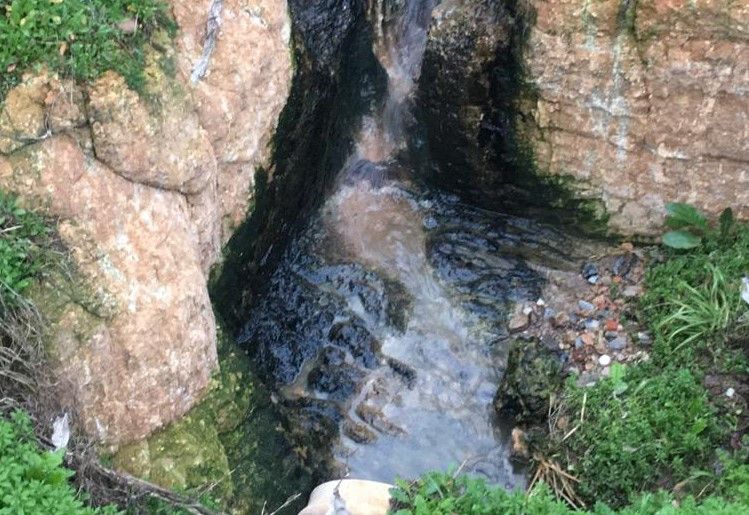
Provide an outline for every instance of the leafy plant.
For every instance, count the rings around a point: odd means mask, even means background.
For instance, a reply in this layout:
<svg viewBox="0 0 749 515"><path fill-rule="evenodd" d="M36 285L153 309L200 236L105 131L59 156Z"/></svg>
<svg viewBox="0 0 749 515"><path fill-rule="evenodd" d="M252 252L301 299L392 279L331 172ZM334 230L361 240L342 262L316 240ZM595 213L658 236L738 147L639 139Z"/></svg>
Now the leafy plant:
<svg viewBox="0 0 749 515"><path fill-rule="evenodd" d="M113 70L123 75L131 87L139 90L143 85L144 47L154 32L162 27L172 32L176 27L169 17L167 4L161 0L0 0L0 99L19 81L22 73L34 65L44 64L63 75L80 80L92 80L107 70Z"/></svg>
<svg viewBox="0 0 749 515"><path fill-rule="evenodd" d="M0 191L0 295L5 305L12 305L16 295L21 294L30 284L33 277L43 269L45 262L45 249L49 241L49 229L41 217L18 206L15 198Z"/></svg>
<svg viewBox="0 0 749 515"><path fill-rule="evenodd" d="M21 411L16 411L7 419L0 419L0 515L31 514L52 513L62 515L113 514L117 512L112 508L93 509L85 506L82 497L77 494L68 481L74 473L63 467L63 451L53 452L40 451L35 442L29 417Z"/></svg>
<svg viewBox="0 0 749 515"><path fill-rule="evenodd" d="M664 234L662 241L668 247L676 249L692 249L700 246L704 238L712 232L708 219L693 206L685 203L669 203L666 207L667 212L666 223L672 230ZM719 234L723 237L727 237L735 224L732 209L726 208L719 218Z"/></svg>

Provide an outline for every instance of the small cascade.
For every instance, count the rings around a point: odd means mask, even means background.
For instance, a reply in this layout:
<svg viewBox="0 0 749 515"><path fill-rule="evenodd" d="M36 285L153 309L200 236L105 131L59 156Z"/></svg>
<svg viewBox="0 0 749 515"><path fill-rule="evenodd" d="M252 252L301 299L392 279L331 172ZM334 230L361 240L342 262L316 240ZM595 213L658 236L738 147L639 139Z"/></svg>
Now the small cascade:
<svg viewBox="0 0 749 515"><path fill-rule="evenodd" d="M524 256L535 256L539 262L557 263L571 245L562 234L536 223L464 206L457 198L417 187L409 181L409 163L403 158L411 98L418 75L434 0L372 0L368 8L376 35L374 50L389 77L388 95L380 112L363 120L356 148L340 175L337 189L291 247L274 275L269 291L250 316L241 340L257 351L257 360L278 393L280 403L288 406L297 434L316 434L315 442L329 442L329 448L309 451L330 456L337 474L348 473L351 478L391 482L397 477L412 478L428 470L454 466L510 488L523 486L524 476L508 458L508 427L495 418L492 402L507 359L507 310L513 302L538 299L543 281L540 265L531 263Z"/></svg>

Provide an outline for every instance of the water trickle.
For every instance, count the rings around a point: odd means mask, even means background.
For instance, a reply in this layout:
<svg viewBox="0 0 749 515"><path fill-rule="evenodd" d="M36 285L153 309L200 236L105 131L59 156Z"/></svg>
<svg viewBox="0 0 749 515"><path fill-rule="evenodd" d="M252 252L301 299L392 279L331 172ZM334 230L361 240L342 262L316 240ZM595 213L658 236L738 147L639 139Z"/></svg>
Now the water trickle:
<svg viewBox="0 0 749 515"><path fill-rule="evenodd" d="M414 477L426 471L454 465L509 487L522 485L524 479L507 457L507 428L494 418L492 402L507 357L506 315L509 303L538 297L543 280L539 264L557 264L569 243L562 234L528 221L470 208L451 196L418 189L407 181L408 167L398 155L405 144L404 132L409 123L409 101L419 72L433 0L372 0L369 11L377 33L374 51L389 74L389 94L380 114L363 120L356 150L341 174L338 188L304 232L293 242L272 279L271 289L252 313L242 338L257 350L257 358L284 402L293 403L299 415L296 422L304 431L325 433L334 460L354 478L391 482L396 477ZM526 256L535 256L536 264L529 264Z"/></svg>

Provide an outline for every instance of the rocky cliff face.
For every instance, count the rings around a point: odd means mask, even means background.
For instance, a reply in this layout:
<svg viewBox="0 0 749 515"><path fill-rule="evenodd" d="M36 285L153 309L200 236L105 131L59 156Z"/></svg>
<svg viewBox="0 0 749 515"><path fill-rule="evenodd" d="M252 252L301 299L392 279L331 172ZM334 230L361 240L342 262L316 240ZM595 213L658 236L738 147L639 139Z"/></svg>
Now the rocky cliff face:
<svg viewBox="0 0 749 515"><path fill-rule="evenodd" d="M30 75L5 98L0 116L0 188L17 193L26 204L42 208L58 220L59 235L70 250L78 281L86 285L80 293L52 279L37 294L50 322L50 349L67 403L76 410L85 429L104 444L115 446L141 438L185 413L201 398L217 365L215 322L207 290L207 274L233 229L245 216L252 198L254 171L267 163L270 153L269 143L291 84L290 22L285 0L261 0L250 5L241 0L225 0L221 14L221 30L204 78L196 83L188 79L202 54L211 1L171 1L179 31L175 45L168 41L149 54L146 93L140 96L128 89L121 78L109 72L90 85L80 86L45 73ZM174 77L163 73L165 60L176 65Z"/></svg>
<svg viewBox="0 0 749 515"><path fill-rule="evenodd" d="M749 216L749 149L746 138L749 133L749 7L740 2L716 2L708 0L509 0L502 2L446 0L435 11L419 94L420 115L427 129L424 140L437 160L427 175L435 181L489 203L519 207L537 204L576 207L566 197L572 188L573 197L601 202L609 216L609 230L626 234L651 234L658 231L668 201L688 201L714 214L730 205L743 216ZM548 180L565 188L548 188Z"/></svg>
<svg viewBox="0 0 749 515"><path fill-rule="evenodd" d="M604 199L614 230L626 233L651 233L661 225L665 202L677 200L691 202L713 214L730 205L743 216L749 216L749 5L745 2L728 2L708 0L609 0L605 1L531 0L536 15L525 53L528 77L538 97L528 111L538 130L532 139L539 167L553 174L567 174L587 183L586 194Z"/></svg>
<svg viewBox="0 0 749 515"><path fill-rule="evenodd" d="M250 217L236 232L226 247L227 259L211 293L217 310L235 330L242 326L258 293L267 288L268 280L278 263L291 236L306 222L305 218L324 201L336 176L348 157L360 117L379 101L386 88L387 79L372 51L372 34L363 0L290 0L289 5L293 28L292 39L296 65L295 75L288 102L282 113L275 139L276 148L269 167L260 176L259 188L262 194Z"/></svg>

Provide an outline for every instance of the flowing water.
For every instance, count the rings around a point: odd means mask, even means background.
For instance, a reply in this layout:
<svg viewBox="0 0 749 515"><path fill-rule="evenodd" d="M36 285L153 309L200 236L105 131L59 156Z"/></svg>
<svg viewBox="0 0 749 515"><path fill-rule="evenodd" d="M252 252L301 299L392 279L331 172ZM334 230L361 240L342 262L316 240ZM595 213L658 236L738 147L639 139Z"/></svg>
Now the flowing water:
<svg viewBox="0 0 749 515"><path fill-rule="evenodd" d="M392 481L396 477L414 477L430 469L443 469L452 464L511 488L523 485L523 476L507 458L507 428L495 418L492 403L506 361L507 347L506 314L512 302L538 299L543 281L543 266L559 266L569 242L558 232L532 222L464 206L455 197L419 188L408 181L409 167L400 157L409 123L409 106L423 53L433 0L404 0L373 3L369 13L376 28L375 51L389 76L389 94L379 115L363 119L357 147L340 176L338 188L291 246L272 279L270 289L251 315L241 339L257 351L257 358L276 389L281 402L295 406L301 431L317 432L329 439L333 459L354 478Z"/></svg>

